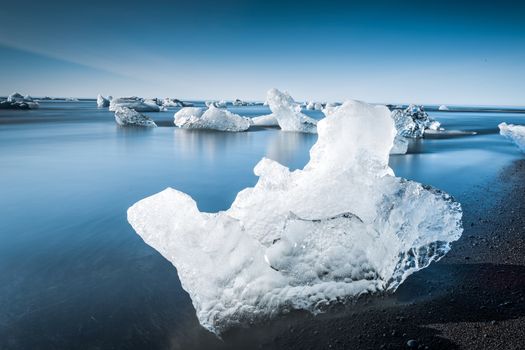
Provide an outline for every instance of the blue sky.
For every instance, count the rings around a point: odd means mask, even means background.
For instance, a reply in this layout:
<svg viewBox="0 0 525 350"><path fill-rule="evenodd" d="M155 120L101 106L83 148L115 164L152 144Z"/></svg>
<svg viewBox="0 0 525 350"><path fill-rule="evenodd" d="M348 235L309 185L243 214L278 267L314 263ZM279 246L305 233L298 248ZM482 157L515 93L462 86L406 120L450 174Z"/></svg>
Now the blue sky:
<svg viewBox="0 0 525 350"><path fill-rule="evenodd" d="M272 87L288 90L295 98L333 101L351 98L374 102L399 102L500 105L525 105L525 6L513 1L370 1L364 2L342 1L192 1L136 2L131 0L123 4L95 0L86 3L28 0L22 6L14 2L3 4L0 19L0 94L5 95L15 91L36 95L94 97L99 93L115 95L166 96L188 99L237 98L263 100L266 90Z"/></svg>

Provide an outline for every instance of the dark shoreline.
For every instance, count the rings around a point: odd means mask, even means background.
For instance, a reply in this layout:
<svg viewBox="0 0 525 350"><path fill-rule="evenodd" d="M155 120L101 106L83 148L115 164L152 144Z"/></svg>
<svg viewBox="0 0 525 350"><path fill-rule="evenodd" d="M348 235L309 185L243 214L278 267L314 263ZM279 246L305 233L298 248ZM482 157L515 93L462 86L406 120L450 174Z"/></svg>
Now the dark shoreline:
<svg viewBox="0 0 525 350"><path fill-rule="evenodd" d="M233 330L224 335L222 344L227 348L306 349L408 349L408 340L416 340L410 345L420 349L522 349L525 336L525 221L525 160L517 160L504 170L493 182L464 194L458 200L462 203L464 213L463 222L465 230L460 240L454 244L450 253L439 262L413 275L391 296L365 298L341 310L316 316L300 313L286 316L267 325Z"/></svg>

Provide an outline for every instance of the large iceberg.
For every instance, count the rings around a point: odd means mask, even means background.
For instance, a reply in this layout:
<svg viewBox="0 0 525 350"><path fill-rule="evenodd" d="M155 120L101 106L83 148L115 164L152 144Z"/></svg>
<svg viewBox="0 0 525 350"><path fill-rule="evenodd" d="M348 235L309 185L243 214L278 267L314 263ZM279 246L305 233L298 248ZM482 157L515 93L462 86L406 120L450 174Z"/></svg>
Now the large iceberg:
<svg viewBox="0 0 525 350"><path fill-rule="evenodd" d="M518 147L521 151L525 153L525 126L502 123L501 122L498 126L500 130L500 134L513 141Z"/></svg>
<svg viewBox="0 0 525 350"><path fill-rule="evenodd" d="M316 133L316 129L317 121L301 113L301 108L288 93L280 91L272 87L267 93L267 99L268 105L279 125L282 130L287 131L293 131L311 133Z"/></svg>
<svg viewBox="0 0 525 350"><path fill-rule="evenodd" d="M116 111L120 107L126 107L134 110L138 112L158 112L164 109L157 105L155 101L151 100L145 101L141 98L135 97L122 97L110 100L109 111Z"/></svg>
<svg viewBox="0 0 525 350"><path fill-rule="evenodd" d="M39 107L38 102L34 101L32 97L28 95L24 96L20 94L15 92L7 97L7 101L2 104L2 109L34 109Z"/></svg>
<svg viewBox="0 0 525 350"><path fill-rule="evenodd" d="M97 99L97 106L98 108L109 107L110 103L110 99L108 98L103 97L101 94L98 94Z"/></svg>
<svg viewBox="0 0 525 350"><path fill-rule="evenodd" d="M424 136L425 129L436 130L440 127L440 123L431 118L424 110L422 106L411 105L404 109L394 109L392 112L392 117L394 120L396 128L398 131L398 135L411 138L420 138Z"/></svg>
<svg viewBox="0 0 525 350"><path fill-rule="evenodd" d="M157 126L153 120L137 111L126 107L118 107L115 113L115 120L119 125L124 126L129 126L150 127L155 127Z"/></svg>
<svg viewBox="0 0 525 350"><path fill-rule="evenodd" d="M301 170L292 171L277 162L264 158L253 169L259 179L255 187L240 191L230 209L216 213L201 212L191 196L171 188L137 202L128 211L128 220L138 234L176 267L182 286L190 295L200 323L210 331L220 333L232 326L248 324L290 309L302 309L318 313L329 303L353 298L365 294L393 291L411 274L442 258L450 250L450 243L458 239L462 233L461 206L445 193L419 183L395 177L388 165L389 154L396 132L389 110L383 106L372 106L362 102L348 101L318 124L318 141L311 149L309 163Z"/></svg>
<svg viewBox="0 0 525 350"><path fill-rule="evenodd" d="M240 116L229 111L228 110L216 107L214 104L210 104L209 108L205 112L202 108L194 107L185 107L178 111L174 116L174 121L175 125L181 128L192 129L204 129L234 132L246 131L251 125L250 119Z"/></svg>

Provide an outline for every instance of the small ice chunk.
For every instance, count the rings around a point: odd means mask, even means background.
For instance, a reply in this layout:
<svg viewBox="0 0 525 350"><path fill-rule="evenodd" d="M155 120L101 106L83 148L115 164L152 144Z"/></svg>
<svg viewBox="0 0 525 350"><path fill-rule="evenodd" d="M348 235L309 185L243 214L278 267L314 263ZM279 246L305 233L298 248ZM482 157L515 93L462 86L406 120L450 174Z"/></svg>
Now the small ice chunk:
<svg viewBox="0 0 525 350"><path fill-rule="evenodd" d="M148 100L147 104L143 99L136 97L122 97L110 100L109 111L116 111L120 107L126 107L134 110L138 112L157 112L161 111L161 107L156 104L153 100Z"/></svg>
<svg viewBox="0 0 525 350"><path fill-rule="evenodd" d="M449 109L446 105L442 105L440 106L439 106L438 110L441 111L448 111Z"/></svg>
<svg viewBox="0 0 525 350"><path fill-rule="evenodd" d="M525 126L519 125L507 124L503 122L498 125L500 130L500 134L509 139L513 141L518 147L521 151L525 153Z"/></svg>
<svg viewBox="0 0 525 350"><path fill-rule="evenodd" d="M406 154L408 149L408 144L409 144L408 140L404 137L399 135L395 135L397 136L394 139L393 145L390 151L390 154L395 154L393 155L400 154Z"/></svg>
<svg viewBox="0 0 525 350"><path fill-rule="evenodd" d="M440 126L440 123L431 118L424 110L422 106L412 105L403 110L395 109L392 112L392 117L394 120L398 135L411 138L420 138L424 136L425 129L437 130Z"/></svg>
<svg viewBox="0 0 525 350"><path fill-rule="evenodd" d="M183 288L189 293L201 324L212 332L220 333L231 327L271 317L284 310L299 309L320 312L326 304L370 293L392 292L411 274L442 258L450 250L450 243L458 239L462 232L460 204L443 192L415 182L396 177L388 166L389 154L396 132L389 110L384 106L374 106L355 101L347 101L333 113L318 123L318 140L310 151L310 161L303 169L293 171L274 161L264 158L256 165L254 172L259 178L257 185L240 191L228 210L215 213L200 212L192 197L170 188L136 203L128 211L128 220L138 234L176 267Z"/></svg>
<svg viewBox="0 0 525 350"><path fill-rule="evenodd" d="M268 114L270 115L265 115L252 118L252 124L256 126L270 127L279 126L279 124L277 120L273 114Z"/></svg>
<svg viewBox="0 0 525 350"><path fill-rule="evenodd" d="M39 107L38 102L34 101L32 97L28 95L24 96L19 93L15 92L7 97L7 103L4 103L2 107L4 109L34 109Z"/></svg>
<svg viewBox="0 0 525 350"><path fill-rule="evenodd" d="M317 133L316 129L317 121L301 113L301 108L288 93L280 91L274 88L267 91L267 100L272 114L278 122L281 129L285 131L293 131L309 133Z"/></svg>
<svg viewBox="0 0 525 350"><path fill-rule="evenodd" d="M98 94L97 99L97 106L98 108L109 107L110 103L110 101L109 99L104 97L100 94Z"/></svg>
<svg viewBox="0 0 525 350"><path fill-rule="evenodd" d="M174 115L174 121L175 125L181 128L192 129L205 129L223 131L236 132L245 131L250 127L251 123L249 118L242 117L225 109L215 107L214 104L210 104L210 106L205 112L202 108L192 107L183 108Z"/></svg>
<svg viewBox="0 0 525 350"><path fill-rule="evenodd" d="M128 126L149 127L155 127L157 126L153 120L137 111L126 107L118 107L115 113L115 119L117 123L122 126Z"/></svg>

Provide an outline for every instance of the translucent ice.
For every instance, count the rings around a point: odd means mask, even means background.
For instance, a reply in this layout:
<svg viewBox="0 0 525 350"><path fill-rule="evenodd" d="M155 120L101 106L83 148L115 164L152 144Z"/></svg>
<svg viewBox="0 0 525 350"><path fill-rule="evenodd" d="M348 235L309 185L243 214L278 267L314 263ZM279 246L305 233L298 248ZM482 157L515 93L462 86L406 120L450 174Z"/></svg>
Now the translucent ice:
<svg viewBox="0 0 525 350"><path fill-rule="evenodd" d="M525 126L502 123L498 125L500 130L500 134L513 141L518 147L521 151L525 153Z"/></svg>
<svg viewBox="0 0 525 350"><path fill-rule="evenodd" d="M213 103L209 107L205 112L202 108L190 107L183 108L174 115L174 121L175 125L181 128L194 129L205 129L234 132L245 131L250 127L251 123L249 119L233 113L225 109L215 107Z"/></svg>
<svg viewBox="0 0 525 350"><path fill-rule="evenodd" d="M398 135L405 137L415 138L419 138L423 137L425 129L438 130L440 123L432 119L424 110L422 106L412 105L403 110L399 109L392 110L392 118L394 119L396 128L398 131Z"/></svg>
<svg viewBox="0 0 525 350"><path fill-rule="evenodd" d="M110 100L104 97L100 94L97 97L97 107L101 108L105 107L109 107L110 104Z"/></svg>
<svg viewBox="0 0 525 350"><path fill-rule="evenodd" d="M147 102L140 98L136 97L123 97L121 98L116 98L110 101L109 110L112 111L116 111L120 107L126 107L132 109L138 112L158 112L162 110L160 106L158 106L155 102L151 100Z"/></svg>
<svg viewBox="0 0 525 350"><path fill-rule="evenodd" d="M274 88L268 91L266 100L273 115L278 122L281 129L285 131L293 131L311 133L315 133L317 121L301 113L301 108L288 93L284 92L284 93Z"/></svg>
<svg viewBox="0 0 525 350"><path fill-rule="evenodd" d="M230 209L216 213L200 212L194 200L186 194L170 188L136 203L128 211L128 221L145 241L176 266L183 288L189 293L201 324L212 332L219 333L230 327L269 317L285 310L300 309L318 312L327 304L369 293L393 291L410 275L444 256L461 234L461 206L447 194L415 182L395 177L388 165L389 154L396 132L389 110L383 106L374 106L349 100L318 124L318 141L310 151L310 162L301 170L292 171L277 162L264 158L253 169L259 179L255 187L240 191Z"/></svg>
<svg viewBox="0 0 525 350"><path fill-rule="evenodd" d="M150 127L157 127L153 120L137 111L126 107L118 107L115 113L115 119L117 123L122 126L129 126Z"/></svg>
<svg viewBox="0 0 525 350"><path fill-rule="evenodd" d="M255 117L252 118L252 121L253 125L258 126L271 126L271 127L275 126L279 126L279 124L277 120L273 114L269 114L271 115L266 115Z"/></svg>

